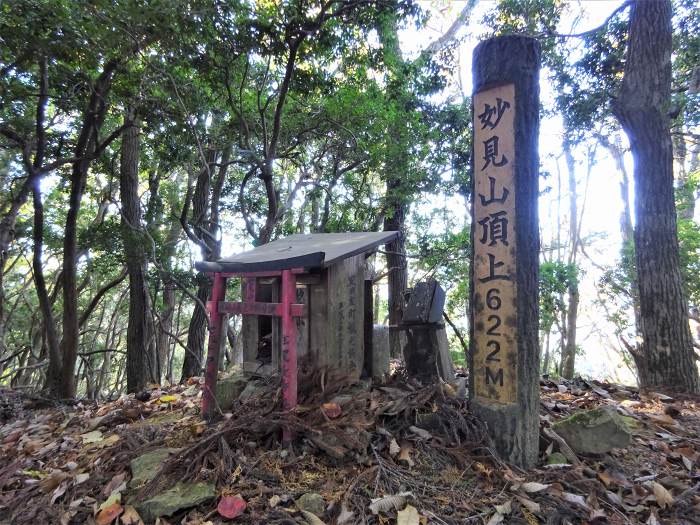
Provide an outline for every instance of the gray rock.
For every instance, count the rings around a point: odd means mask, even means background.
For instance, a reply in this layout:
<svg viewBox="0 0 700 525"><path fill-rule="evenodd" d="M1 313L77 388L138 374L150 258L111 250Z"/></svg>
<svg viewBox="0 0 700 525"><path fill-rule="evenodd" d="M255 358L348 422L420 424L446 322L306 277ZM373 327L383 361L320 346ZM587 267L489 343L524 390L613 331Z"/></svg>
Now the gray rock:
<svg viewBox="0 0 700 525"><path fill-rule="evenodd" d="M130 463L132 474L132 478L129 484L129 488L133 490L141 487L152 480L168 457L179 450L175 448L160 448L146 453L132 460Z"/></svg>
<svg viewBox="0 0 700 525"><path fill-rule="evenodd" d="M137 503L136 508L140 515L144 521L152 521L161 516L167 516L171 515L179 510L193 507L212 499L216 496L215 485L203 482L191 483L178 482L175 486L143 502Z"/></svg>
<svg viewBox="0 0 700 525"><path fill-rule="evenodd" d="M248 384L248 379L241 370L228 377L217 380L216 391L216 400L220 409L223 411L230 409L233 405L233 401L237 400Z"/></svg>
<svg viewBox="0 0 700 525"><path fill-rule="evenodd" d="M321 495L316 493L305 493L296 500L295 502L298 509L307 511L319 517L321 517L325 512L325 501Z"/></svg>
<svg viewBox="0 0 700 525"><path fill-rule="evenodd" d="M584 454L604 454L615 448L622 448L628 446L631 440L631 435L626 423L613 407L606 406L578 412L569 417L554 424L553 428L576 452Z"/></svg>

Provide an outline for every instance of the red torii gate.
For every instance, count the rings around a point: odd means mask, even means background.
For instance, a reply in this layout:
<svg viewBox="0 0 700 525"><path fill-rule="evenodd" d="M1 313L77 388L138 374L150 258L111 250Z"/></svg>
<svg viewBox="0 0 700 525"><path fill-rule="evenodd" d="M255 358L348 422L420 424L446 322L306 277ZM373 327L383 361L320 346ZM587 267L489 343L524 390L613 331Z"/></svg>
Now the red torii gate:
<svg viewBox="0 0 700 525"><path fill-rule="evenodd" d="M282 380L283 406L285 410L292 410L297 405L297 364L296 329L293 318L306 316L305 305L294 303L296 296L296 275L306 273L301 267L295 269L231 273L221 272L207 273L213 280L211 298L207 303L209 318L209 333L208 352L205 371L205 386L203 394L202 407L203 416L207 419L213 418L215 407L215 393L221 347L222 322L225 314L260 315L280 317L282 326ZM257 277L281 277L280 303L256 302L256 281ZM225 302L226 280L232 277L239 277L247 279L242 302Z"/></svg>

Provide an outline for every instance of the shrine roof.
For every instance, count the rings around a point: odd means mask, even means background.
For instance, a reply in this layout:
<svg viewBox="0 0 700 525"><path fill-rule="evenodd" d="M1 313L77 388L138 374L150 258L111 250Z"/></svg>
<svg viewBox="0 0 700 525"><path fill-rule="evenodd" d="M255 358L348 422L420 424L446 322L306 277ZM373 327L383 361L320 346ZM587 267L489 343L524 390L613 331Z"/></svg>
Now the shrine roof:
<svg viewBox="0 0 700 525"><path fill-rule="evenodd" d="M202 261L195 263L196 270L207 272L216 272L237 273L281 270L295 268L325 268L347 258L374 250L377 246L388 243L397 237L398 232L394 231L378 232L317 233L309 234L295 234L229 257L210 262Z"/></svg>

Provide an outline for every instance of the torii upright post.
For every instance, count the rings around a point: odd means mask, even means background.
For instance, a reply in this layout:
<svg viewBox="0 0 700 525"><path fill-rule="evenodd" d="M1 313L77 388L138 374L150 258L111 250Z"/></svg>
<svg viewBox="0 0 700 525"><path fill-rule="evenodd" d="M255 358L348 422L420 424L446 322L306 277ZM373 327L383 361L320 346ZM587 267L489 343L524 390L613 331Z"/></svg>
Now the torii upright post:
<svg viewBox="0 0 700 525"><path fill-rule="evenodd" d="M475 413L485 421L497 452L506 460L524 468L534 467L538 452L539 416L538 273L539 262L538 187L539 86L540 48L536 39L517 36L502 36L483 41L474 51L473 68L474 93L472 100L474 127L472 166L472 218L470 358L470 398Z"/></svg>

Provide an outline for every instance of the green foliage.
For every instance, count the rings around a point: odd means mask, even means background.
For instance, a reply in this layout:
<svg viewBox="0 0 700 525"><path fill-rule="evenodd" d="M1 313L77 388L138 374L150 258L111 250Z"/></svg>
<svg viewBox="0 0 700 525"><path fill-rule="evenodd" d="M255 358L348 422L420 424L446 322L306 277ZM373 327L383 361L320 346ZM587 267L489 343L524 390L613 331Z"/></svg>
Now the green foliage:
<svg viewBox="0 0 700 525"><path fill-rule="evenodd" d="M567 307L565 296L570 287L574 288L578 286L581 272L577 265L565 263L559 261L541 262L539 272L539 288L540 330L545 333L549 332L557 319L566 313Z"/></svg>
<svg viewBox="0 0 700 525"><path fill-rule="evenodd" d="M678 229L679 251L682 272L686 295L691 309L697 310L700 306L700 282L697 277L700 273L700 225L691 217L686 217L686 212L690 209L694 209L695 197L700 186L700 170L690 174L684 184L677 189L676 194L677 209L679 216L677 225Z"/></svg>
<svg viewBox="0 0 700 525"><path fill-rule="evenodd" d="M417 235L415 242L409 242L408 248L410 253L414 254L417 258L416 265L421 280L431 277L437 280L447 292L447 298L445 308L449 315L453 315L458 318L462 317L467 310L468 300L469 264L470 230L468 226L461 229L454 228L454 224L448 223L443 234L429 234L431 222L436 220L416 217L418 230L424 232Z"/></svg>

